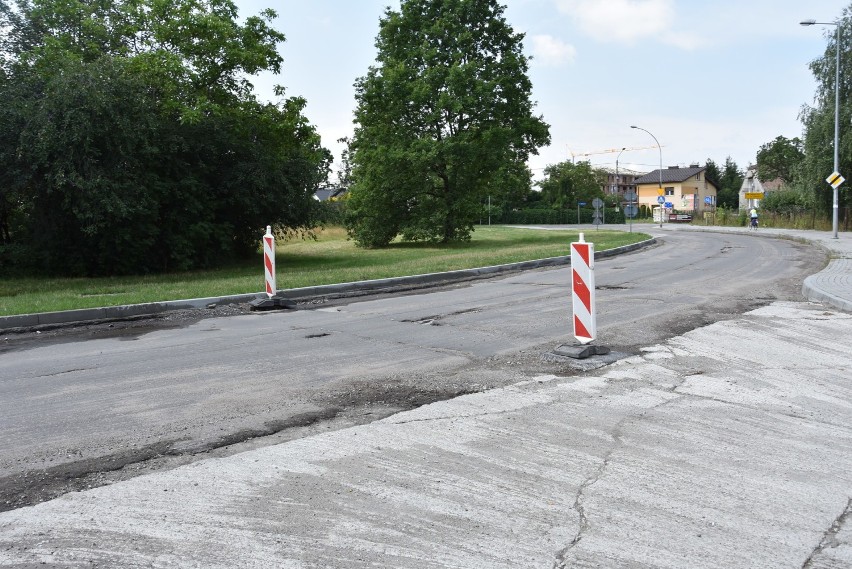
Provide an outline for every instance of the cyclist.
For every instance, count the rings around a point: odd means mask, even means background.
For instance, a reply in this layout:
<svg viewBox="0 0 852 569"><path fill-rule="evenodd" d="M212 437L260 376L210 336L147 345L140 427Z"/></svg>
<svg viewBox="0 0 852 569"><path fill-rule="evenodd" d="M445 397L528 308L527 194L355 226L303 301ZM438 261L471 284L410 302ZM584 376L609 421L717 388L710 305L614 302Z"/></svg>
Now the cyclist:
<svg viewBox="0 0 852 569"><path fill-rule="evenodd" d="M758 213L756 209L757 208L751 208L750 213L750 228L756 230L758 227Z"/></svg>

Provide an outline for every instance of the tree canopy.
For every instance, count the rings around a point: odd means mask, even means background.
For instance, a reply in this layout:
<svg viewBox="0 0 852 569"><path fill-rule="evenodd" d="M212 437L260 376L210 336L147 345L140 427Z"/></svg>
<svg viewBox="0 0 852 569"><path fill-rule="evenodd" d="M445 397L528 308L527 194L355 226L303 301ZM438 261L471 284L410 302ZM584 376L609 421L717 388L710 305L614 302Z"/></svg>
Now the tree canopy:
<svg viewBox="0 0 852 569"><path fill-rule="evenodd" d="M739 192L742 186L744 178L744 173L729 155L725 161L724 167L720 169L719 167L712 159L708 158L705 165L705 175L706 179L714 184L718 188L717 199L717 205L736 210L739 206Z"/></svg>
<svg viewBox="0 0 852 569"><path fill-rule="evenodd" d="M355 131L351 146L352 184L348 206L348 230L361 246L384 246L400 234L404 239L443 242L468 239L474 223L478 221L483 200L492 191L515 195L530 187L530 176L525 164L529 155L549 142L549 126L533 112L527 59L522 52L523 35L514 32L503 16L504 8L494 0L402 0L399 11L388 9L381 20L377 42L377 64L356 82Z"/></svg>
<svg viewBox="0 0 852 569"><path fill-rule="evenodd" d="M603 174L593 168L588 161L582 161L576 164L571 161L564 161L559 163L547 166L544 171L544 179L538 182L541 191L542 201L556 209L575 208L579 202L591 203L594 198L604 198L603 185L605 183Z"/></svg>
<svg viewBox="0 0 852 569"><path fill-rule="evenodd" d="M16 5L0 0L0 27L8 32L0 43L0 95L5 102L0 111L0 162L0 267L29 264L50 273L95 275L177 270L214 265L256 251L263 226L271 224L285 230L312 226L314 188L326 178L331 157L302 113L306 101L297 97L286 98L279 89L279 103L261 103L253 94L249 76L260 71L280 72L282 61L276 47L285 37L268 25L275 13L269 9L240 23L232 0L17 0Z"/></svg>
<svg viewBox="0 0 852 569"><path fill-rule="evenodd" d="M852 111L852 77L846 70L852 69L852 25L851 8L847 7L838 21L840 36L840 46L837 43L836 28L832 27L826 31L827 44L825 54L811 62L810 67L817 83L814 104L803 106L800 117L804 127L804 138L801 150L804 155L801 161L797 186L814 193L817 210L830 215L832 208L832 189L824 180L833 170L835 106L835 83L837 49L840 47L840 64L841 68L839 91L840 142L838 146L839 171L848 177L852 170L852 133L849 128ZM849 191L842 188L839 194L841 208L849 205Z"/></svg>
<svg viewBox="0 0 852 569"><path fill-rule="evenodd" d="M789 139L783 136L777 136L773 141L763 144L757 152L757 174L759 179L765 181L780 179L786 184L792 183L804 157L802 141L798 138Z"/></svg>

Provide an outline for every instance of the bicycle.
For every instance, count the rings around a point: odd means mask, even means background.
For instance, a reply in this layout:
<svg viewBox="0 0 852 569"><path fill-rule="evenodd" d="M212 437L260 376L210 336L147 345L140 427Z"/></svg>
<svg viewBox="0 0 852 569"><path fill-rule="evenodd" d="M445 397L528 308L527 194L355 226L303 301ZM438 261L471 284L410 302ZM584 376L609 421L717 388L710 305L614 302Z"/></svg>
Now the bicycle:
<svg viewBox="0 0 852 569"><path fill-rule="evenodd" d="M758 218L756 217L752 217L751 219L750 217L750 222L749 229L752 230L757 230L758 228Z"/></svg>

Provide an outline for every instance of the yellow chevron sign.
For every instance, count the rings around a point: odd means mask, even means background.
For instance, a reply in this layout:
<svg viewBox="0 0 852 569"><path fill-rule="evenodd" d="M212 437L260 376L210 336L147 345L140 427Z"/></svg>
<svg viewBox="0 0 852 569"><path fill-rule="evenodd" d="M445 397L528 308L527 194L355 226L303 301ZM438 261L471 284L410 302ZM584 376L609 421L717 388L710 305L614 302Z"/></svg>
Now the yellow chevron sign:
<svg viewBox="0 0 852 569"><path fill-rule="evenodd" d="M835 171L826 179L827 184L828 183L835 189L841 185L845 180L839 172Z"/></svg>

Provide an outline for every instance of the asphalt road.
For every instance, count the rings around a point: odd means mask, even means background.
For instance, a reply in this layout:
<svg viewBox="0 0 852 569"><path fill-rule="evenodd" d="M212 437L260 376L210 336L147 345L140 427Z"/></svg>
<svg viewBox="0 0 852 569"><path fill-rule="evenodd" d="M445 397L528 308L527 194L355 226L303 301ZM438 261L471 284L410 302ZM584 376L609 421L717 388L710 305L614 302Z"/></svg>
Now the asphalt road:
<svg viewBox="0 0 852 569"><path fill-rule="evenodd" d="M49 500L62 494L193 462L373 421L435 401L512 385L533 375L572 376L583 368L548 356L561 343L571 343L569 269L535 271L422 294L363 300L313 309L206 319L182 328L156 320L115 337L82 340L73 334L26 342L0 355L0 511ZM680 232L663 236L659 247L597 262L599 341L620 357L703 325L730 318L777 300L800 300L801 279L823 267L826 255L819 249L791 241L746 236Z"/></svg>

